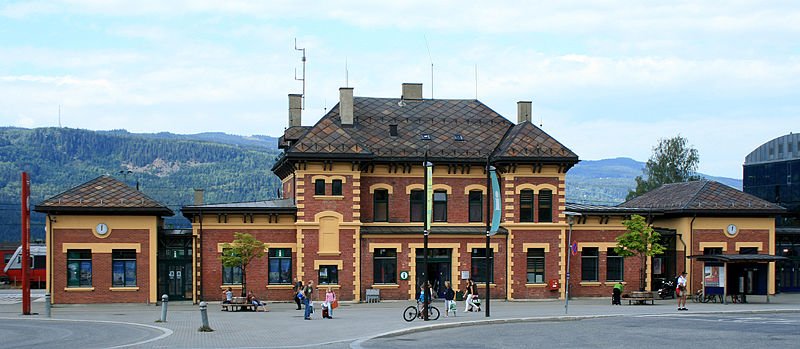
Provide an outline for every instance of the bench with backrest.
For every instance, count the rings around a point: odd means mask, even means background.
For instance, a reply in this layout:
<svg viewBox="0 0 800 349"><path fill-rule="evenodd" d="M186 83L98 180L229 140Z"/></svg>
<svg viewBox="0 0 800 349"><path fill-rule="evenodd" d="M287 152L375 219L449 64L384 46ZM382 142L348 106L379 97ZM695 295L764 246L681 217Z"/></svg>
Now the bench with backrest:
<svg viewBox="0 0 800 349"><path fill-rule="evenodd" d="M655 298L653 292L643 291L633 291L628 294L624 294L621 296L621 300L629 300L629 305L634 304L646 304L649 300L653 305Z"/></svg>
<svg viewBox="0 0 800 349"><path fill-rule="evenodd" d="M231 303L221 303L221 310L228 311L237 311L246 310L255 311L256 307L255 305L246 301L246 297L233 297Z"/></svg>

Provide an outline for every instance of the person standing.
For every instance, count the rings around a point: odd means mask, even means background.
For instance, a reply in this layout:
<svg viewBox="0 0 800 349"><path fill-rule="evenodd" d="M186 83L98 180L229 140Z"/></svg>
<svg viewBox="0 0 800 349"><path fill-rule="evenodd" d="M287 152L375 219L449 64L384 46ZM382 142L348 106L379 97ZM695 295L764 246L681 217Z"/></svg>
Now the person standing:
<svg viewBox="0 0 800 349"><path fill-rule="evenodd" d="M326 292L325 299L325 304L323 305L327 310L327 318L329 319L333 319L332 317L333 309L334 309L333 305L336 300L336 296L333 290L329 287L328 287Z"/></svg>
<svg viewBox="0 0 800 349"><path fill-rule="evenodd" d="M453 291L450 281L445 281L445 296L444 294L445 301L446 317L449 317L449 313L452 311L455 317L457 312L456 310L455 295L454 289Z"/></svg>
<svg viewBox="0 0 800 349"><path fill-rule="evenodd" d="M300 296L304 290L303 287L302 281L295 279L293 283L293 290L294 300L297 306L296 310L301 310L301 298Z"/></svg>
<svg viewBox="0 0 800 349"><path fill-rule="evenodd" d="M313 312L313 291L314 293L313 281L308 281L303 291L305 298L305 307L304 320L311 320L311 315Z"/></svg>
<svg viewBox="0 0 800 349"><path fill-rule="evenodd" d="M677 280L676 287L676 295L678 299L678 311L685 311L689 310L686 307L687 289L686 285L688 280L686 278L687 274L684 270L680 275Z"/></svg>

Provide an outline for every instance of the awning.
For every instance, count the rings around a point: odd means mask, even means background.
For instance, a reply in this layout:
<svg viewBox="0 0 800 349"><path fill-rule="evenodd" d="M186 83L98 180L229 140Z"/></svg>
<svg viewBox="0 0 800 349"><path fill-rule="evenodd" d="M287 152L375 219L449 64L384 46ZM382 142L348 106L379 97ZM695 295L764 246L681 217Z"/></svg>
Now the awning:
<svg viewBox="0 0 800 349"><path fill-rule="evenodd" d="M704 255L688 256L688 258L698 260L696 261L711 262L736 263L765 263L786 260L790 260L787 257L763 254L718 254L716 255Z"/></svg>

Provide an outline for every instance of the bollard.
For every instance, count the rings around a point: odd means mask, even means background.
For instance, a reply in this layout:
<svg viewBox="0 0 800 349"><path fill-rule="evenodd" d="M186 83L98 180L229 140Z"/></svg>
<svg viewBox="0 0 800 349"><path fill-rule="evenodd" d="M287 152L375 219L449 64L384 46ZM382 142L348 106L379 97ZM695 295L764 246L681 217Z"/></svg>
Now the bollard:
<svg viewBox="0 0 800 349"><path fill-rule="evenodd" d="M201 330L206 329L210 329L207 311L207 304L205 301L201 301L199 305L200 309L202 324Z"/></svg>
<svg viewBox="0 0 800 349"><path fill-rule="evenodd" d="M51 295L48 293L46 293L45 296L45 314L47 318L50 318L51 316Z"/></svg>
<svg viewBox="0 0 800 349"><path fill-rule="evenodd" d="M162 294L162 306L161 317L160 321L162 322L166 322L167 320L167 315L168 299L168 295L164 294L163 296Z"/></svg>

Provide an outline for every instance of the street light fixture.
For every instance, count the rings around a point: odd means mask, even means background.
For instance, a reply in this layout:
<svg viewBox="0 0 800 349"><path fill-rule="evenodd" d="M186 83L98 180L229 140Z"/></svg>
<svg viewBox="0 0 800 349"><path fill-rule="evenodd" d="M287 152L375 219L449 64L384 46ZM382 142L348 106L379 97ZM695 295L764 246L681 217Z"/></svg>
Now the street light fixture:
<svg viewBox="0 0 800 349"><path fill-rule="evenodd" d="M581 215L580 213L574 212L565 211L564 213L567 217L567 222L569 226L569 230L568 237L566 243L568 251L566 251L567 255L566 273L565 292L565 314L568 314L569 295L570 279L570 263L572 251L571 240L572 228L576 217Z"/></svg>

